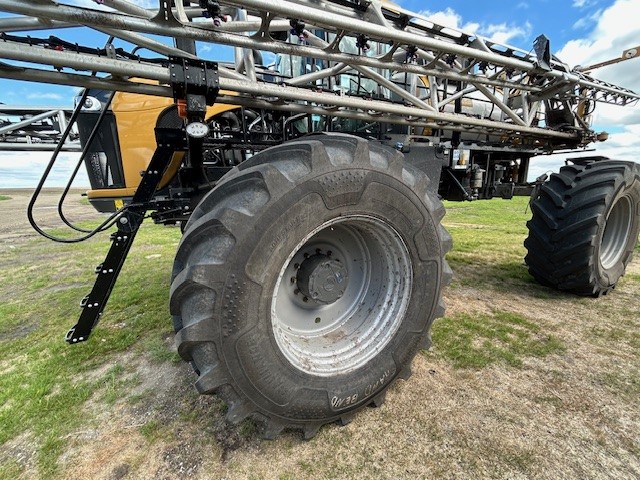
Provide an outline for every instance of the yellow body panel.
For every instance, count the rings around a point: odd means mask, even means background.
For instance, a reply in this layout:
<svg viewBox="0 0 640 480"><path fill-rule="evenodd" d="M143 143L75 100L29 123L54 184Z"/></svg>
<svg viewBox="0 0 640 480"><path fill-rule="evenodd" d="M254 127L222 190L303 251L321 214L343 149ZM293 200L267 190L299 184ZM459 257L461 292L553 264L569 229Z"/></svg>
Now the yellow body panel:
<svg viewBox="0 0 640 480"><path fill-rule="evenodd" d="M137 188L141 178L140 173L146 169L156 148L155 134L154 130L158 117L162 111L174 103L172 99L131 93L120 92L115 95L112 105L112 110L115 116L118 134L126 188ZM228 111L238 109L238 106L218 104L207 108L207 118ZM176 173L180 163L174 165L175 157L160 184L160 188L164 187Z"/></svg>
<svg viewBox="0 0 640 480"><path fill-rule="evenodd" d="M125 184L125 188L97 189L87 191L88 200L98 200L113 199L117 210L121 207L124 199L130 199L135 193L141 179L141 173L147 168L156 148L155 134L154 130L159 115L167 108L174 104L173 99L125 92L117 92L113 99L111 108L115 117L118 135L118 141ZM179 169L185 153L176 151L160 183L158 188L164 188L177 173ZM208 119L225 112L239 109L240 106L217 104L207 108L206 117ZM136 79L144 83L145 79ZM223 92L228 95L232 92Z"/></svg>
<svg viewBox="0 0 640 480"><path fill-rule="evenodd" d="M134 188L119 188L115 189L102 189L90 190L86 193L89 200L96 199L110 198L114 198L120 200L123 198L132 197L137 189Z"/></svg>

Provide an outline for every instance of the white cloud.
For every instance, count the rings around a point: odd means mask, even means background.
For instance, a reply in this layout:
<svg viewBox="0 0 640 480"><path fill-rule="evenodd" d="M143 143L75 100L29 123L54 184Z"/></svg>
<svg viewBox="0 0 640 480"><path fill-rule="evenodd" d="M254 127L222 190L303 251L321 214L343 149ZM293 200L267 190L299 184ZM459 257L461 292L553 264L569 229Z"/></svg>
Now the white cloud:
<svg viewBox="0 0 640 480"><path fill-rule="evenodd" d="M508 43L513 39L519 37L527 39L531 34L532 26L528 21L523 25L508 25L504 23L488 25L481 29L480 33L497 43Z"/></svg>
<svg viewBox="0 0 640 480"><path fill-rule="evenodd" d="M0 188L35 188L51 156L51 152L8 152L0 152ZM44 187L65 187L79 157L79 153L61 153L57 163ZM85 168L81 167L74 183L75 187L87 187L89 183Z"/></svg>
<svg viewBox="0 0 640 480"><path fill-rule="evenodd" d="M594 29L587 37L571 40L557 52L557 56L571 66L580 65L585 66L620 57L623 51L638 44L640 37L640 25L634 19L637 14L637 0L617 0L612 6L603 11ZM640 93L640 77L637 72L640 68L640 59L636 58L613 65L594 70L592 75L597 78L632 90ZM640 110L636 107L619 107L608 105L599 105L595 114L595 124L618 126L631 125L640 125Z"/></svg>
<svg viewBox="0 0 640 480"><path fill-rule="evenodd" d="M128 0L135 4L141 7L146 8L158 8L159 4L157 0Z"/></svg>
<svg viewBox="0 0 640 480"><path fill-rule="evenodd" d="M573 0L572 6L576 8L587 8L598 3L598 0Z"/></svg>
<svg viewBox="0 0 640 480"><path fill-rule="evenodd" d="M640 25L636 20L638 9L637 0L617 0L614 4L601 12L597 18L597 23L591 33L584 38L575 39L570 41L557 52L558 57L571 65L587 65L618 56L626 49L637 45L640 37ZM607 74L611 70L607 69Z"/></svg>
<svg viewBox="0 0 640 480"><path fill-rule="evenodd" d="M47 92L35 92L27 94L27 99L36 100L63 100L66 98L62 95L57 93Z"/></svg>
<svg viewBox="0 0 640 480"><path fill-rule="evenodd" d="M483 24L475 22L463 22L463 17L449 7L444 10L434 12L428 11L423 11L419 13L437 24L463 31L467 33L480 35L487 38L496 43L507 43L513 39L520 37L525 39L531 36L532 26L528 21L521 25L501 23L499 24ZM527 3L521 3L519 7L527 7Z"/></svg>
<svg viewBox="0 0 640 480"><path fill-rule="evenodd" d="M588 65L619 57L625 49L636 46L640 37L640 25L636 21L638 9L637 0L616 0L611 6L601 12L593 29L586 37L571 40L557 52L557 56L572 67L576 65ZM640 105L624 107L599 103L594 112L594 129L612 132L607 141L592 146L597 150L583 155L602 155L617 159L639 161L638 153L640 149ZM593 70L593 77L640 93L640 58ZM544 166L549 166L555 157L544 157ZM574 1L574 6L578 7L586 5L587 1ZM555 159L557 168L563 163L559 157Z"/></svg>
<svg viewBox="0 0 640 480"><path fill-rule="evenodd" d="M425 11L421 11L420 14L426 17L433 22L440 25L460 30L463 30L470 33L475 33L479 26L477 23L470 23L462 24L462 16L449 7L444 10L435 12Z"/></svg>
<svg viewBox="0 0 640 480"><path fill-rule="evenodd" d="M109 10L113 10L110 8L99 4L93 0L61 0L60 4L61 3L65 3L69 5L73 5L86 8L108 8ZM157 0L127 0L131 3L137 6L148 9L152 8L157 10L159 4Z"/></svg>
<svg viewBox="0 0 640 480"><path fill-rule="evenodd" d="M574 23L572 27L574 29L582 29L586 28L590 26L598 21L602 14L603 9L599 9L591 14L581 18Z"/></svg>

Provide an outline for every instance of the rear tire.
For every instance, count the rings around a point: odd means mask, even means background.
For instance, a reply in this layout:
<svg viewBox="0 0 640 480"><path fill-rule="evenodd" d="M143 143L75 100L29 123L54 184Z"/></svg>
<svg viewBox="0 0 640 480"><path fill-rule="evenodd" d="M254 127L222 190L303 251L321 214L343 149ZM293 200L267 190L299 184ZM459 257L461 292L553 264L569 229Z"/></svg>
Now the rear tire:
<svg viewBox="0 0 640 480"><path fill-rule="evenodd" d="M427 190L428 180L421 172L403 164L401 153L348 135L318 135L265 150L229 173L202 201L190 218L175 260L170 302L179 354L193 365L199 376L195 386L203 394L215 393L228 403L227 420L235 424L250 416L264 424L263 436L273 438L284 428L301 428L308 439L324 424L336 421L348 422L355 411L369 404L379 405L392 380L410 375L410 362L419 349L430 346L429 330L433 320L444 312L440 288L450 281L451 273L443 257L452 241L440 223L445 207Z"/></svg>
<svg viewBox="0 0 640 480"><path fill-rule="evenodd" d="M525 260L533 277L544 285L586 296L599 296L607 293L615 287L630 261L637 242L640 225L640 165L632 162L604 161L581 166L573 165L563 167L543 185L538 196L532 203L533 218L527 223L529 235L525 242L528 253Z"/></svg>

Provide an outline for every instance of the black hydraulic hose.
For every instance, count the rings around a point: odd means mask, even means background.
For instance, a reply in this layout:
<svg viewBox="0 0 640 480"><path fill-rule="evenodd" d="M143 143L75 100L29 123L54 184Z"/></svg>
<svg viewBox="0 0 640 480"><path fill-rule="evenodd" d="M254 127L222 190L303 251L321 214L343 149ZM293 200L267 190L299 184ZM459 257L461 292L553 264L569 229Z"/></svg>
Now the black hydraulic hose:
<svg viewBox="0 0 640 480"><path fill-rule="evenodd" d="M103 110L90 135L86 145L81 153L77 164L62 194L58 203L58 213L61 220L72 229L82 233L90 233L92 230L83 229L75 226L68 221L63 211L63 204L80 167L86 156L88 150L88 146L92 143L97 131L97 126L100 125L104 117L103 113L108 109L113 98L114 92L113 92ZM88 89L85 89L79 103L76 107L80 113L88 95ZM62 144L68 137L70 130L66 130L59 144ZM112 44L114 37L110 36L105 45L105 49ZM77 116L69 122L72 124L77 121ZM92 76L96 76L97 72L93 71ZM52 156L57 157L59 150Z"/></svg>
<svg viewBox="0 0 640 480"><path fill-rule="evenodd" d="M459 189L462 193L465 200L471 200L471 197L467 192L463 185L458 180L453 173L450 168L445 169L445 170L449 176L450 176L454 183Z"/></svg>
<svg viewBox="0 0 640 480"><path fill-rule="evenodd" d="M31 198L27 208L27 217L30 224L34 230L42 236L56 242L63 243L78 243L85 240L110 227L116 222L118 217L123 213L124 207L113 214L94 230L81 237L71 239L67 239L56 237L47 233L40 228L34 218L33 213L34 206L53 167L62 148L63 142L59 142L35 190ZM86 89L77 105L63 134L63 138L68 137L73 126L88 95L88 91Z"/></svg>
<svg viewBox="0 0 640 480"><path fill-rule="evenodd" d="M62 194L58 203L58 214L63 222L72 229L82 233L89 233L94 230L83 229L74 225L66 219L62 209L64 201L81 166L84 161L98 131L114 97L116 92L114 90L109 96L92 130L71 176ZM61 142L63 142L66 138L64 136ZM79 107L85 104L82 102ZM82 100L84 101L85 97L83 96ZM87 89L84 93L88 93Z"/></svg>

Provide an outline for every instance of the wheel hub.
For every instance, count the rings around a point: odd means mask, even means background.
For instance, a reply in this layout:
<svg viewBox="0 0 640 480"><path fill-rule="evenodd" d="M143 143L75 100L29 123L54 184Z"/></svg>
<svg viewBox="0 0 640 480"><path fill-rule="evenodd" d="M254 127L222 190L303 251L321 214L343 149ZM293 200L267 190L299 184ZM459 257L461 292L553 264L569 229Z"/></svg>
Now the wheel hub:
<svg viewBox="0 0 640 480"><path fill-rule="evenodd" d="M319 253L308 257L302 263L297 273L296 279L298 288L304 296L319 304L323 304L327 305L333 303L342 297L347 286L348 274L346 267L337 259L333 259L327 255Z"/></svg>

